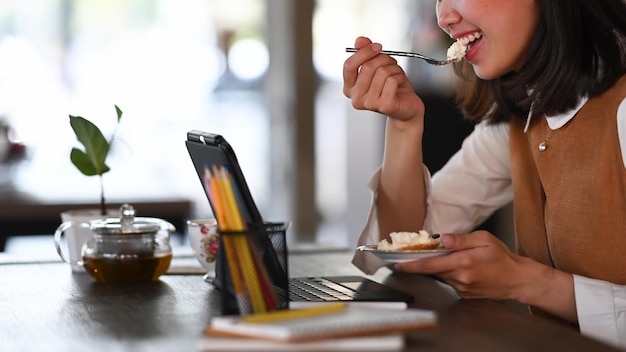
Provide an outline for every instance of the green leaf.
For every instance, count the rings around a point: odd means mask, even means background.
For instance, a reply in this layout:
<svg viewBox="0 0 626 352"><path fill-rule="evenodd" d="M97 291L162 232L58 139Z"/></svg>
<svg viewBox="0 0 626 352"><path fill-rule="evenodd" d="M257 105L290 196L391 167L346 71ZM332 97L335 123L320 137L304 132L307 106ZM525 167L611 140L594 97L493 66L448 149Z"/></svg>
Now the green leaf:
<svg viewBox="0 0 626 352"><path fill-rule="evenodd" d="M93 176L100 175L111 170L105 163L103 172L101 172L95 168L91 161L86 153L81 150L77 148L73 148L70 155L70 158L72 162L78 169L81 173L87 176Z"/></svg>
<svg viewBox="0 0 626 352"><path fill-rule="evenodd" d="M105 163L106 158L110 149L110 144L103 135L99 128L89 121L79 116L74 116L70 115L70 124L75 133L77 138L84 146L84 151L74 148L70 154L70 158L73 164L85 175L101 175L111 170Z"/></svg>
<svg viewBox="0 0 626 352"><path fill-rule="evenodd" d="M123 114L122 110L116 105L115 106L115 107L117 115L117 122L119 123Z"/></svg>

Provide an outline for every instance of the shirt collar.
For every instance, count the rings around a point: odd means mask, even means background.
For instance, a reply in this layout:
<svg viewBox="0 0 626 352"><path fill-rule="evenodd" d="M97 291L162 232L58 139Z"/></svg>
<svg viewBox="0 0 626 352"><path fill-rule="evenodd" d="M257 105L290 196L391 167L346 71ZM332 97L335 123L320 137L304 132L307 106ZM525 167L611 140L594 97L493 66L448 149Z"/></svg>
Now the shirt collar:
<svg viewBox="0 0 626 352"><path fill-rule="evenodd" d="M560 128L563 126L573 118L588 100L588 97L582 97L575 108L566 112L562 114L551 116L546 116L547 122L551 130L555 130ZM527 119L526 125L524 131L527 132L530 122L532 114L532 107Z"/></svg>

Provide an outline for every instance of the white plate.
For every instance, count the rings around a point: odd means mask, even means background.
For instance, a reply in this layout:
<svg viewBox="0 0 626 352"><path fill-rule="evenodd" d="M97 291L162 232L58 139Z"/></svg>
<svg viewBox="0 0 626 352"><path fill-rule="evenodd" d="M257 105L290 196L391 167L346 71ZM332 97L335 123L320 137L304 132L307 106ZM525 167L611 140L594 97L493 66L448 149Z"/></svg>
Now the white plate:
<svg viewBox="0 0 626 352"><path fill-rule="evenodd" d="M438 249L422 250L399 251L379 250L377 249L377 245L365 245L357 247L357 250L365 252L371 252L386 262L395 263L413 261L430 257L440 256L451 253L454 250L442 248Z"/></svg>

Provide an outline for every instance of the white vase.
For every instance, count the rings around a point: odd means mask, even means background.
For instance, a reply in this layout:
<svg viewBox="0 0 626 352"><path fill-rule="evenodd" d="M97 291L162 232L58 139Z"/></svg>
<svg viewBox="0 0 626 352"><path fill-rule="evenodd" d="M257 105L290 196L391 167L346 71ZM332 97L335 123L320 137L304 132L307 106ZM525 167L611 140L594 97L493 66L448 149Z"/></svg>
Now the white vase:
<svg viewBox="0 0 626 352"><path fill-rule="evenodd" d="M82 247L94 234L89 227L90 221L99 219L115 217L120 218L120 211L112 209L108 210L106 215L103 216L100 209L80 209L78 210L72 210L61 213L62 224L57 229L54 236L56 249L60 257L71 265L72 272L77 273L84 273L86 272L82 264ZM64 233L67 252L63 250L62 239Z"/></svg>

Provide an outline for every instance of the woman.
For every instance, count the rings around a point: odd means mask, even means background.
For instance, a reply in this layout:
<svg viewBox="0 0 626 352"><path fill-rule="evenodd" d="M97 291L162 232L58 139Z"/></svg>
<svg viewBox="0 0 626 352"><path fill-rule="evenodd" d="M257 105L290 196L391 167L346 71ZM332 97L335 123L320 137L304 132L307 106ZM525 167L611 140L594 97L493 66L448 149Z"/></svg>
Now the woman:
<svg viewBox="0 0 626 352"><path fill-rule="evenodd" d="M437 275L451 285L461 297L519 301L530 306L532 312L578 325L582 333L626 349L626 211L626 3L622 0L587 1L503 0L437 0L437 24L454 39L471 38L464 61L454 67L461 78L458 91L458 104L466 117L477 122L474 132L465 140L460 151L431 179L422 161L424 105L394 58L380 53L382 46L363 37L356 38L357 51L344 64L344 92L355 108L376 111L387 116L385 150L382 165L369 183L375 194L369 220L359 244L374 244L393 231L416 231L420 229L441 233L443 245L456 251L448 255L395 265L395 270ZM486 231L470 232L495 211L513 200L517 251L516 255L494 236ZM356 253L354 263L369 274L384 264L366 253Z"/></svg>

